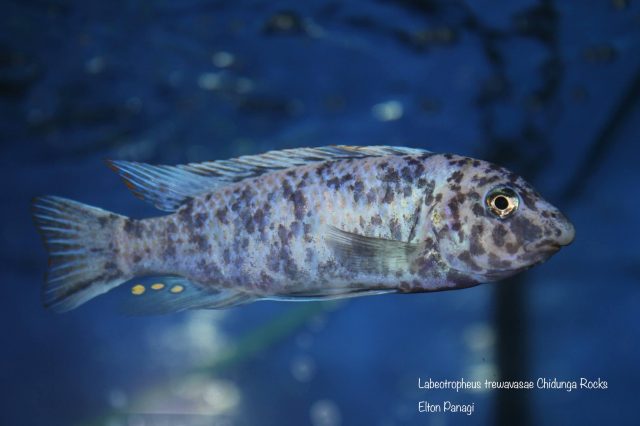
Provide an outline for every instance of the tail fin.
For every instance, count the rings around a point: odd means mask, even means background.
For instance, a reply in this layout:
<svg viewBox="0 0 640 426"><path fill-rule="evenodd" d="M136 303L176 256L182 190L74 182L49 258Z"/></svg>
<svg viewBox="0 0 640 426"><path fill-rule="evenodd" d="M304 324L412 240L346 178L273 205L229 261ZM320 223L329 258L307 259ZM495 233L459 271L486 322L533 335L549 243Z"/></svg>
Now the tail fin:
<svg viewBox="0 0 640 426"><path fill-rule="evenodd" d="M114 237L116 226L124 217L104 210L59 197L47 196L33 200L33 218L43 238L49 254L49 267L42 295L44 305L58 312L64 312L75 308L93 298L108 291L131 278L120 269Z"/></svg>

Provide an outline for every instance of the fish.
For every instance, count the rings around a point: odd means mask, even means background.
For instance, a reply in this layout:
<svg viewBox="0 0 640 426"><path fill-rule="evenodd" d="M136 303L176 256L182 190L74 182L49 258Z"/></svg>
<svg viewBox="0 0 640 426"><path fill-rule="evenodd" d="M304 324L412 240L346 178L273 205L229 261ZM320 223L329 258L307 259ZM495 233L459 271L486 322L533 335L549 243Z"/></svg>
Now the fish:
<svg viewBox="0 0 640 426"><path fill-rule="evenodd" d="M311 301L393 293L417 293L461 289L506 278L541 263L574 240L575 230L571 222L520 176L496 164L464 156L396 146L333 146L287 149L231 159L179 165L156 165L120 160L106 161L135 195L167 214L138 220L56 196L36 197L32 203L34 220L48 250L49 265L42 294L43 305L57 312L66 312L133 279L149 281L131 286L130 304L135 313L161 314L185 310L226 308L260 300Z"/></svg>

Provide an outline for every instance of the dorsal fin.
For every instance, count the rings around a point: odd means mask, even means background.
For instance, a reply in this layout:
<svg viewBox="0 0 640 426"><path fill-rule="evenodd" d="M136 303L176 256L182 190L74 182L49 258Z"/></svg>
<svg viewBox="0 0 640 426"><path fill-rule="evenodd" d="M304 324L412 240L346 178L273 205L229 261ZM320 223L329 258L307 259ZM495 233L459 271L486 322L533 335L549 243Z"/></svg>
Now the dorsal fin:
<svg viewBox="0 0 640 426"><path fill-rule="evenodd" d="M227 182L236 182L245 178L258 176L273 171L314 163L339 159L375 157L390 155L421 155L429 152L421 149L389 146L355 146L338 145L312 148L300 148L269 151L263 154L242 156L232 159L189 164L177 167L205 176L211 176Z"/></svg>
<svg viewBox="0 0 640 426"><path fill-rule="evenodd" d="M135 196L150 203L160 210L171 212L175 211L186 201L192 197L211 191L218 186L226 184L213 177L201 175L183 169L184 166L151 165L143 163L124 161L107 161L108 165L121 176L127 186Z"/></svg>
<svg viewBox="0 0 640 426"><path fill-rule="evenodd" d="M172 166L164 165L153 165L124 161L113 161L107 162L122 178L135 195L164 211L174 211L189 198L212 191L217 187L274 171L319 162L352 158L377 157L391 155L420 155L430 152L421 149L389 146L347 146L341 145L312 148L300 148L270 151L257 155L249 155L231 159Z"/></svg>

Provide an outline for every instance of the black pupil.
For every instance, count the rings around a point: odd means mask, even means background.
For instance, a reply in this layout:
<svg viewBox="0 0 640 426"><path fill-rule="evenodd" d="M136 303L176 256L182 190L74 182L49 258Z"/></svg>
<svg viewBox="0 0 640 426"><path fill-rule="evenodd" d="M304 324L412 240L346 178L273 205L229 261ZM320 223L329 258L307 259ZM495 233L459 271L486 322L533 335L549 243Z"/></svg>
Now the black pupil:
<svg viewBox="0 0 640 426"><path fill-rule="evenodd" d="M509 203L506 197L501 195L495 198L494 203L495 207L500 210L504 210L508 207Z"/></svg>

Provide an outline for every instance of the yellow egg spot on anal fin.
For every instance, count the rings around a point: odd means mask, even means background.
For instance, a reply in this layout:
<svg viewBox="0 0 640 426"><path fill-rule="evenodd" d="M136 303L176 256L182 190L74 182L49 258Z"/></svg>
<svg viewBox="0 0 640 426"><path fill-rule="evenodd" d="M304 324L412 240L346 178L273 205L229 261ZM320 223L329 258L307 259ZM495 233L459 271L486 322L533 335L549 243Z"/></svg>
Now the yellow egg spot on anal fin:
<svg viewBox="0 0 640 426"><path fill-rule="evenodd" d="M134 295L140 295L144 293L145 292L145 288L143 285L139 284L135 285L131 288L131 293Z"/></svg>
<svg viewBox="0 0 640 426"><path fill-rule="evenodd" d="M151 287L152 289L157 291L158 290L162 290L165 286L165 284L163 283L155 283L151 285Z"/></svg>
<svg viewBox="0 0 640 426"><path fill-rule="evenodd" d="M442 219L440 215L437 211L434 211L432 215L432 223L435 225L439 225Z"/></svg>
<svg viewBox="0 0 640 426"><path fill-rule="evenodd" d="M184 291L184 286L180 285L174 285L170 290L170 292L176 294L181 292Z"/></svg>

